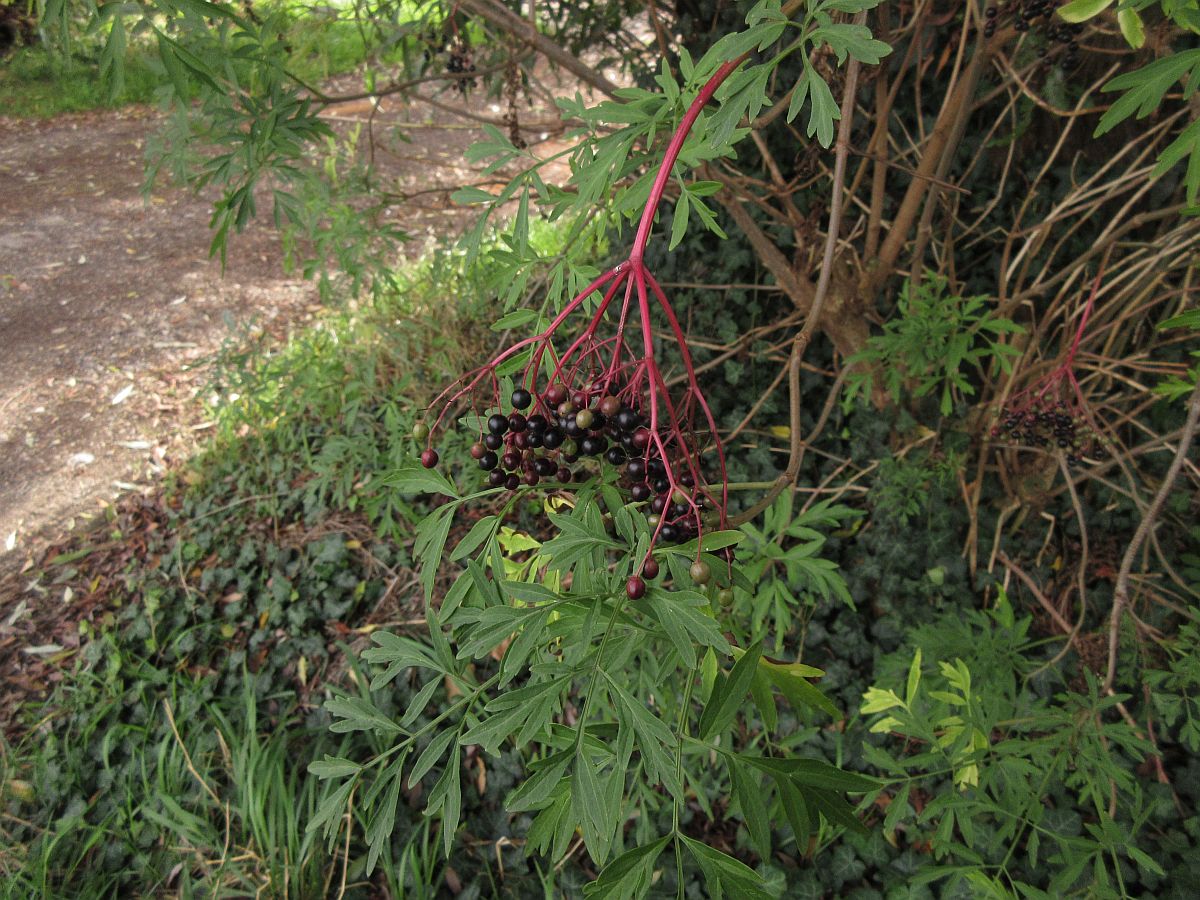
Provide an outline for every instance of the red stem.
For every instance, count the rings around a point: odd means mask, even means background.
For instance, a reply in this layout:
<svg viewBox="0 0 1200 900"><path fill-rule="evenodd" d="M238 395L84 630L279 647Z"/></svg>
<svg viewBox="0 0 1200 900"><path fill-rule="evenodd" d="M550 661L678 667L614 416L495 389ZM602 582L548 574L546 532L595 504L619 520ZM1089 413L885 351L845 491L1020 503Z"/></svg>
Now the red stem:
<svg viewBox="0 0 1200 900"><path fill-rule="evenodd" d="M735 60L722 64L700 91L686 112L666 149L663 160L651 189L633 244L629 259L636 266L641 263L654 219L672 170L692 126L702 110L720 86L749 55L744 54Z"/></svg>

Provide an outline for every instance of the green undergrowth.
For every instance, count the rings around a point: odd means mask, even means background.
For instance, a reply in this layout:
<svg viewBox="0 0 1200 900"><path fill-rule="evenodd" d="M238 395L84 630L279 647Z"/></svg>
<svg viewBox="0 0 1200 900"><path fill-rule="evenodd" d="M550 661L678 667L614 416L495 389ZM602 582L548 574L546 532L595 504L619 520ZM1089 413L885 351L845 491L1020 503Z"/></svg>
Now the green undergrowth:
<svg viewBox="0 0 1200 900"><path fill-rule="evenodd" d="M118 84L102 76L104 35L82 34L71 41L66 51L43 45L21 47L0 60L0 109L6 115L21 118L49 118L60 114L154 102L159 89L171 83L156 47L145 39L129 38ZM318 83L333 76L352 71L380 49L375 38L338 14L334 3L317 12L297 4L257 3L254 7L260 17L276 16L279 41L290 49L289 69L306 83ZM393 46L382 51L381 62L394 61L402 50Z"/></svg>
<svg viewBox="0 0 1200 900"><path fill-rule="evenodd" d="M597 869L581 851L556 870L525 851L538 832L533 812L505 812L503 799L531 772L523 747L462 748L461 820L447 858L442 816L424 814L445 772L436 763L413 781L397 779L395 817L380 824L370 796L348 798L349 817L328 837L307 827L338 799L339 781L309 774L313 762L375 759L389 752L393 721L417 735L414 756L433 745L440 716L462 698L453 683L407 671L377 690L360 655L380 630L427 639L412 538L433 500L397 489L395 473L412 468L414 419L447 379L480 363L496 345L494 287L454 252L443 251L401 271L393 296L339 308L280 346L250 331L228 341L207 391L217 428L209 444L148 507L122 506L39 576L47 598L103 580L105 599L80 625L80 650L61 664L64 677L43 702L29 704L0 754L0 882L8 897L217 896L390 897L579 897ZM1118 699L1154 709L1157 748L1124 720L1097 686L1095 661L1081 660L1033 607L963 560L962 537L969 524L955 475L971 450L964 426L970 409L958 391L948 416L939 390L917 398L900 385L897 405L882 414L859 403L834 411L819 453L810 454L802 483L820 484L844 458L869 471L860 491L826 503L784 496L745 531L737 556L747 578L718 617L737 645L821 668L820 687L844 719L772 701L746 708L744 744L811 756L878 778L881 786L858 804L866 832L824 826L799 844L772 780L730 797L715 766L698 764L680 820L683 831L753 866L777 898L1181 897L1200 874L1199 637L1194 624L1140 652L1130 634L1123 639ZM1048 556L1044 528L1011 529L1006 550L1046 582L1077 553L1067 497L1045 505L1064 526ZM515 572L538 552L547 509L534 500L515 504L508 519ZM1139 513L1126 498L1096 490L1083 495L1096 533L1129 534ZM1159 537L1182 577L1200 585L1200 532L1167 526ZM655 896L704 895L700 872L665 855L655 870ZM731 464L738 479L761 480L774 473L774 455L749 444ZM378 729L336 730L324 705L336 688L357 716L377 716ZM724 417L736 422L756 393L734 379L711 395ZM462 435L438 441L446 472L473 471ZM709 307L718 334L760 311L730 303ZM980 514L981 541L988 546L1004 497L992 487ZM467 536L480 512L464 509L449 534L448 548ZM104 546L129 542L141 549L108 571ZM536 224L532 239L546 256L554 253L554 230ZM1180 410L1165 403L1152 412L1164 431L1177 423ZM1111 585L1093 576L1089 598L1104 610ZM1147 623L1167 633L1175 612L1146 610ZM923 431L938 438L901 455L893 448ZM472 665L481 684L499 669L486 656ZM435 593L443 595L460 567L451 561ZM1177 526L1185 507L1174 501L1164 515ZM366 876L371 845L381 850L376 870ZM1101 546L1093 554L1111 566L1114 549ZM1144 698L1121 686L1145 683ZM751 828L755 794L763 813ZM1156 755L1170 783L1155 776Z"/></svg>

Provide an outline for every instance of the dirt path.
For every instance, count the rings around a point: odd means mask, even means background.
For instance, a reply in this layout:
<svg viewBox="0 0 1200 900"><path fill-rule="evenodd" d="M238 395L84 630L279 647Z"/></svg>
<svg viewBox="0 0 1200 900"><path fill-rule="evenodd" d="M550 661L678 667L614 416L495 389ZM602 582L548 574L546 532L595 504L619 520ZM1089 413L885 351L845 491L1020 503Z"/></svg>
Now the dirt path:
<svg viewBox="0 0 1200 900"><path fill-rule="evenodd" d="M199 395L207 378L203 366L193 366L255 323L281 337L318 310L312 286L284 274L277 234L260 223L232 242L226 271L209 258L209 201L172 188L157 190L148 205L141 196L144 145L159 122L146 110L132 109L33 122L0 119L0 558L29 555L38 532L67 526L79 514L91 514L118 493L146 485L170 463L186 454L205 427ZM399 189L410 191L461 179L462 150L474 139L473 129L426 120L408 151L387 163ZM402 225L420 236L448 229L454 216L440 194L407 211ZM353 121L359 110L335 110L342 121Z"/></svg>

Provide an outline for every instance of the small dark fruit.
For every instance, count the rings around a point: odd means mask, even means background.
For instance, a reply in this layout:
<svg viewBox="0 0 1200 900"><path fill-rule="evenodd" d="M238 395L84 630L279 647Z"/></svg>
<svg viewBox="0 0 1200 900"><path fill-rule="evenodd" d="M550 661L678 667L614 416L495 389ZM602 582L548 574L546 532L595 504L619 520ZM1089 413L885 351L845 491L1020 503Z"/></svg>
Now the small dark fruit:
<svg viewBox="0 0 1200 900"><path fill-rule="evenodd" d="M632 499L636 502L643 502L651 496L651 491L648 485L643 483L633 484L630 491Z"/></svg>
<svg viewBox="0 0 1200 900"><path fill-rule="evenodd" d="M505 487L511 491L516 490L520 484L520 477L514 473L508 475L505 481Z"/></svg>
<svg viewBox="0 0 1200 900"><path fill-rule="evenodd" d="M501 435L490 433L484 436L483 443L487 450L491 450L494 451L499 450L503 443Z"/></svg>
<svg viewBox="0 0 1200 900"><path fill-rule="evenodd" d="M545 447L552 450L561 446L564 441L564 436L562 432L556 428L552 428L545 431L542 436L542 440Z"/></svg>
<svg viewBox="0 0 1200 900"><path fill-rule="evenodd" d="M544 393L544 397L548 404L555 407L567 400L568 394L566 388L558 384L549 386Z"/></svg>
<svg viewBox="0 0 1200 900"><path fill-rule="evenodd" d="M554 461L546 457L537 460L535 464L535 469L538 475L544 477L548 477L552 475L556 472L557 467Z"/></svg>
<svg viewBox="0 0 1200 900"><path fill-rule="evenodd" d="M660 513L666 508L666 499L661 496L656 496L651 502L651 508L654 513Z"/></svg>
<svg viewBox="0 0 1200 900"><path fill-rule="evenodd" d="M520 413L513 413L508 418L508 427L510 431L519 433L525 431L527 427L527 420L525 416Z"/></svg>
<svg viewBox="0 0 1200 900"><path fill-rule="evenodd" d="M610 464L615 466L620 465L626 461L626 455L624 450L617 446L613 446L608 449L605 454L605 458Z"/></svg>
<svg viewBox="0 0 1200 900"><path fill-rule="evenodd" d="M502 456L501 461L504 468L510 470L516 469L521 463L522 458L521 454L515 451L509 451Z"/></svg>
<svg viewBox="0 0 1200 900"><path fill-rule="evenodd" d="M588 398L586 393L582 391L574 391L570 397L571 402L579 409L582 409L586 407L588 403Z"/></svg>
<svg viewBox="0 0 1200 900"><path fill-rule="evenodd" d="M629 578L626 585L626 592L628 597L633 600L637 600L643 597L646 591L646 582L640 577L635 575Z"/></svg>
<svg viewBox="0 0 1200 900"><path fill-rule="evenodd" d="M618 398L614 396L607 396L599 403L599 410L607 417L611 417L615 416L620 412L622 404Z"/></svg>
<svg viewBox="0 0 1200 900"><path fill-rule="evenodd" d="M711 570L708 564L702 560L698 560L690 566L689 573L692 579L696 584L703 585L707 584L711 579Z"/></svg>
<svg viewBox="0 0 1200 900"><path fill-rule="evenodd" d="M663 526L659 534L665 542L672 543L677 542L680 538L680 532L677 526L668 524Z"/></svg>
<svg viewBox="0 0 1200 900"><path fill-rule="evenodd" d="M478 461L478 465L485 471L495 470L499 463L498 455L494 452L488 450Z"/></svg>
<svg viewBox="0 0 1200 900"><path fill-rule="evenodd" d="M543 447L544 439L544 432L536 432L530 431L525 433L517 435L518 443L522 437L526 440L522 446L535 449Z"/></svg>
<svg viewBox="0 0 1200 900"><path fill-rule="evenodd" d="M493 434L498 436L502 435L508 430L509 424L507 418L499 414L494 414L487 420L488 430Z"/></svg>
<svg viewBox="0 0 1200 900"><path fill-rule="evenodd" d="M439 458L437 451L429 447L421 453L420 458L421 464L426 468L433 468L438 464Z"/></svg>
<svg viewBox="0 0 1200 900"><path fill-rule="evenodd" d="M504 485L508 477L505 472L504 472L499 469L495 469L488 473L488 482L489 486L496 488Z"/></svg>
<svg viewBox="0 0 1200 900"><path fill-rule="evenodd" d="M518 410L525 410L532 404L532 396L530 392L522 388L519 388L513 391L511 398L512 406Z"/></svg>
<svg viewBox="0 0 1200 900"><path fill-rule="evenodd" d="M469 451L472 458L477 460L483 456L487 449L481 443L477 443L472 445Z"/></svg>
<svg viewBox="0 0 1200 900"><path fill-rule="evenodd" d="M536 414L527 418L527 427L530 432L537 433L545 432L548 423L544 416L540 414Z"/></svg>
<svg viewBox="0 0 1200 900"><path fill-rule="evenodd" d="M627 469L628 475L634 479L639 479L645 476L646 470L646 465L644 460L639 458L634 458L629 461Z"/></svg>
<svg viewBox="0 0 1200 900"><path fill-rule="evenodd" d="M649 444L650 438L650 433L648 429L644 428L638 428L632 435L632 441L634 448L640 450L644 449Z"/></svg>
<svg viewBox="0 0 1200 900"><path fill-rule="evenodd" d="M571 482L571 471L565 466L561 466L557 468L555 475L556 480L565 484Z"/></svg>
<svg viewBox="0 0 1200 900"><path fill-rule="evenodd" d="M528 471L523 475L523 480L526 485L535 486L539 483L539 474L535 471Z"/></svg>
<svg viewBox="0 0 1200 900"><path fill-rule="evenodd" d="M642 573L646 578L653 579L657 577L659 573L659 565L653 557L648 557L644 563Z"/></svg>
<svg viewBox="0 0 1200 900"><path fill-rule="evenodd" d="M616 417L616 423L618 428L623 431L630 432L634 430L638 425L639 416L636 411L630 408L625 408L620 410Z"/></svg>

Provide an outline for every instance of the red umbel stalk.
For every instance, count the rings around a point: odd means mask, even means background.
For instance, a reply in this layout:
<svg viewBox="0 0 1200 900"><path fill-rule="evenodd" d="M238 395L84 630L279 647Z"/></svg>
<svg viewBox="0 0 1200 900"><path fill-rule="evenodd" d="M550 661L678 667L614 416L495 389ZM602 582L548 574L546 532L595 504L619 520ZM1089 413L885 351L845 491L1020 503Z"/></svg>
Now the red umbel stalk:
<svg viewBox="0 0 1200 900"><path fill-rule="evenodd" d="M576 448L607 445L608 437L618 441L614 465L627 466L623 473L635 502L655 497L648 506L657 510L651 547L661 539L680 540L700 536L707 525L727 525L728 490L725 453L713 414L699 386L686 337L664 291L644 265L644 251L667 184L692 126L716 91L747 57L721 65L694 98L669 142L652 186L628 259L601 275L570 301L542 332L516 342L483 366L459 378L436 398L430 408L441 408L430 430L430 442L449 412L465 402L482 421L493 408L492 421L505 413L496 370L524 350L530 353L517 384L532 395L523 413L547 420L540 432L529 431L523 414L507 419L521 427L480 436L497 450L474 449L493 486L513 485L519 471L525 484L537 484L542 473L552 468L559 477L580 455L564 452L574 441L557 433L552 448L550 432L564 429L580 437ZM673 399L656 354L651 295L668 323L667 341L675 345L686 377L686 390ZM553 340L569 318L599 291L604 290L584 330L557 354ZM698 411L701 425L716 452L717 478L712 485L705 479L696 427ZM622 286L623 294L614 334L603 338L599 332ZM642 337L637 351L629 342L631 314L634 309ZM492 464L498 449L506 460L521 462L507 474ZM591 429L581 426L580 409L587 409L588 426L598 417L605 425ZM621 410L606 418L601 410Z"/></svg>
<svg viewBox="0 0 1200 900"><path fill-rule="evenodd" d="M1011 398L1002 412L998 423L992 430L993 437L1006 436L1023 445L1063 452L1069 464L1079 464L1092 454L1099 442L1098 431L1074 370L1075 361L1094 307L1103 275L1103 265L1094 280L1075 333L1063 360L1050 374Z"/></svg>

